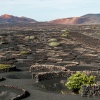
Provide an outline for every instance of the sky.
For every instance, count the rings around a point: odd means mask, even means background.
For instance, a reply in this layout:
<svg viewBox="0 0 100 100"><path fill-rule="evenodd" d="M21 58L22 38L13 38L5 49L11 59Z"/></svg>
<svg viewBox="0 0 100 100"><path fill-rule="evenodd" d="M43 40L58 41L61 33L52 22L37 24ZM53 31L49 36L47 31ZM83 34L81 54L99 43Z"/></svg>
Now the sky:
<svg viewBox="0 0 100 100"><path fill-rule="evenodd" d="M93 13L95 14L100 13L100 0L0 0L0 15L7 14L8 14L20 17L23 16L34 19L38 21L48 21L60 18L75 17L81 16L89 13Z"/></svg>

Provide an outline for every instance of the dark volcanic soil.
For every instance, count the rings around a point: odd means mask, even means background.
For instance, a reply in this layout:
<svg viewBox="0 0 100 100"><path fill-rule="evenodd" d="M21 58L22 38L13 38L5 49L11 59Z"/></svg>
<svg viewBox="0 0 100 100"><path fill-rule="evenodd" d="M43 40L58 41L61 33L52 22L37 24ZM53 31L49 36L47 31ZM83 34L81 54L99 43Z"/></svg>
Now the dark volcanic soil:
<svg viewBox="0 0 100 100"><path fill-rule="evenodd" d="M37 84L34 80L30 79L9 79L6 77L7 75L12 74L11 72L9 73L0 74L6 78L8 79L6 80L2 82L0 82L0 84L4 84L18 86L24 88L30 93L32 94L27 98L23 99L24 100L67 100L65 99L72 100L99 100L99 97L81 97L80 95L76 94L68 94L70 93L66 94L60 94L54 91L52 91L52 89L48 91L41 90L44 88L40 88L40 89L33 84ZM44 82L45 85L47 83L45 82ZM39 86L41 87L40 84ZM43 84L43 82L41 83Z"/></svg>
<svg viewBox="0 0 100 100"><path fill-rule="evenodd" d="M65 67L73 71L88 70L100 70L100 40L81 34L77 32L73 32L73 30L68 33L68 36L63 37L62 34L61 29L64 29L65 27L57 25L54 30L53 28L54 26L46 26L47 29L44 31L45 28L41 29L42 26L39 26L40 29L35 31L31 30L32 31L26 30L9 30L9 31L6 30L0 31L0 40L1 38L0 45L0 63L15 65L17 69L16 71L1 73L0 74L5 80L0 82L0 85L12 85L24 88L25 89L30 93L30 96L24 99L25 100L99 100L99 97L81 97L81 96L77 94L73 94L64 87L64 83L62 86L62 82L66 80L60 80L58 79L54 80L44 81L40 83L36 83L34 79L31 79L31 73L29 73L29 69L31 65L38 64L44 64L55 65ZM49 44L49 40L55 38L56 40L59 44L57 47L52 47L47 44ZM68 94L60 93L63 89L67 90ZM78 64L76 64L72 62L76 62ZM36 25L35 27L32 29L35 29ZM27 28L22 28L25 29ZM7 34L6 31L8 32Z"/></svg>

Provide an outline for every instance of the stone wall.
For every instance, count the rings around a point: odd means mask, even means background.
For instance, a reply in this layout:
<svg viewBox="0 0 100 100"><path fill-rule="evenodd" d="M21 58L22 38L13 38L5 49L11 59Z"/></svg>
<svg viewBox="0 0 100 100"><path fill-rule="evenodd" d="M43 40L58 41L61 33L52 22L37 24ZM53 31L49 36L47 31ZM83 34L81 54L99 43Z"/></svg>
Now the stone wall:
<svg viewBox="0 0 100 100"><path fill-rule="evenodd" d="M82 86L81 95L81 96L85 97L94 96L100 96L100 84L98 85L88 86L84 85Z"/></svg>
<svg viewBox="0 0 100 100"><path fill-rule="evenodd" d="M90 70L82 71L71 71L65 68L66 67L51 65L42 65L36 64L38 65L34 65L30 66L29 72L33 73L32 74L32 78L36 79L36 81L48 80L56 78L65 78L66 76L66 78L77 72L86 73L84 74L96 76L97 79L100 79L100 70L94 71L88 71Z"/></svg>
<svg viewBox="0 0 100 100"><path fill-rule="evenodd" d="M56 78L66 78L66 79L74 73L78 72L76 71L72 71L68 70L66 71L59 71L45 72L38 72L40 73L34 72L32 74L32 78L34 78L37 82L45 80L48 80ZM88 75L95 75L98 80L100 77L100 71L78 71L81 72L86 73Z"/></svg>
<svg viewBox="0 0 100 100"><path fill-rule="evenodd" d="M72 73L69 71L65 72L67 71L56 71L52 72L44 72L36 73L32 73L32 77L37 81L35 82L39 82L44 80L48 80L56 78L68 78Z"/></svg>
<svg viewBox="0 0 100 100"><path fill-rule="evenodd" d="M40 65L36 64L38 65L32 65L29 70L31 72L47 72L58 71L62 71L66 70L66 68L61 66L49 65Z"/></svg>
<svg viewBox="0 0 100 100"><path fill-rule="evenodd" d="M0 85L0 87L3 87L12 88L22 92L21 94L16 96L16 97L11 98L11 100L19 100L24 98L29 94L25 89L13 86L5 85Z"/></svg>

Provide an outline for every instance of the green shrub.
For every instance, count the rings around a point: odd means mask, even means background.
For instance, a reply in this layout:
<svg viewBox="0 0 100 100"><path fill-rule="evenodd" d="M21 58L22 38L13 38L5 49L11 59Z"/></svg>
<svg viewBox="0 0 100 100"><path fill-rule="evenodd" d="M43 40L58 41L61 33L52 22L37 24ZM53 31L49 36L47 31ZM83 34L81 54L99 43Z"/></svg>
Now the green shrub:
<svg viewBox="0 0 100 100"><path fill-rule="evenodd" d="M21 51L20 54L21 55L29 54L29 51Z"/></svg>
<svg viewBox="0 0 100 100"><path fill-rule="evenodd" d="M27 36L23 39L27 40L31 40L36 38L35 37L34 34L33 36Z"/></svg>
<svg viewBox="0 0 100 100"><path fill-rule="evenodd" d="M31 37L27 36L26 35L25 40L29 40L30 38Z"/></svg>
<svg viewBox="0 0 100 100"><path fill-rule="evenodd" d="M11 67L11 65L9 64L0 64L0 69L3 69Z"/></svg>
<svg viewBox="0 0 100 100"><path fill-rule="evenodd" d="M66 29L67 30L61 30L61 32L68 32L69 34L70 30Z"/></svg>
<svg viewBox="0 0 100 100"><path fill-rule="evenodd" d="M34 36L30 36L30 39L34 39L36 37Z"/></svg>
<svg viewBox="0 0 100 100"><path fill-rule="evenodd" d="M95 83L95 76L90 75L92 76L88 76L84 73L76 72L75 74L71 74L73 75L68 78L68 82L65 83L65 87L66 85L68 89L73 90L78 90L79 93L80 90L82 85L91 85Z"/></svg>
<svg viewBox="0 0 100 100"><path fill-rule="evenodd" d="M66 33L61 34L62 37L67 37L69 35Z"/></svg>
<svg viewBox="0 0 100 100"><path fill-rule="evenodd" d="M64 32L60 35L63 37L67 37L69 33L69 30L63 30L60 32Z"/></svg>
<svg viewBox="0 0 100 100"><path fill-rule="evenodd" d="M47 45L54 47L55 47L59 45L59 42L51 42Z"/></svg>
<svg viewBox="0 0 100 100"><path fill-rule="evenodd" d="M47 41L49 42L57 42L57 39L53 38L52 38Z"/></svg>

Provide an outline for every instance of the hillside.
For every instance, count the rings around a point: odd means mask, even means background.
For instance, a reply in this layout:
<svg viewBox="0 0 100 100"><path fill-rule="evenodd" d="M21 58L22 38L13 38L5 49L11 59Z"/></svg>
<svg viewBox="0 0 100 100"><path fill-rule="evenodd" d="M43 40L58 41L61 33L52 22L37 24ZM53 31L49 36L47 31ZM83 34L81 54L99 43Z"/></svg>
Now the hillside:
<svg viewBox="0 0 100 100"><path fill-rule="evenodd" d="M0 23L34 23L38 21L35 20L30 18L24 17L19 17L11 15L5 14L3 15L1 15L0 18Z"/></svg>
<svg viewBox="0 0 100 100"><path fill-rule="evenodd" d="M82 24L100 24L100 14L88 14L78 17L65 18L57 19L49 21L49 23L58 24L65 24L69 25Z"/></svg>
<svg viewBox="0 0 100 100"><path fill-rule="evenodd" d="M52 20L48 22L42 22L44 24L44 23L47 24L58 24L71 25L75 25L80 24L78 25L89 24L100 24L100 14L88 14L78 17L61 18ZM3 14L5 15L1 15L0 18L0 23L5 23L3 24L8 23L34 23L38 22L39 24L42 23L30 18L24 17L19 17L7 14Z"/></svg>

